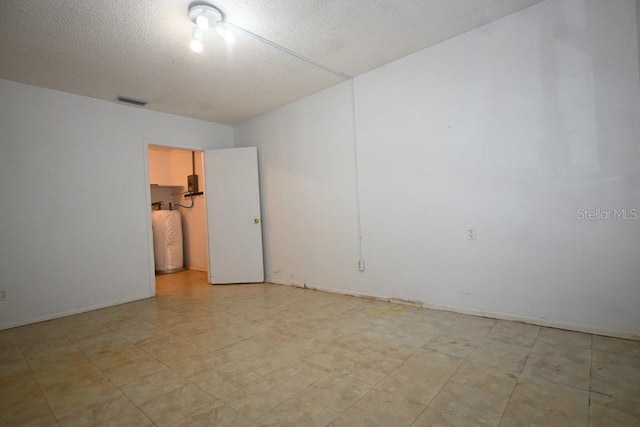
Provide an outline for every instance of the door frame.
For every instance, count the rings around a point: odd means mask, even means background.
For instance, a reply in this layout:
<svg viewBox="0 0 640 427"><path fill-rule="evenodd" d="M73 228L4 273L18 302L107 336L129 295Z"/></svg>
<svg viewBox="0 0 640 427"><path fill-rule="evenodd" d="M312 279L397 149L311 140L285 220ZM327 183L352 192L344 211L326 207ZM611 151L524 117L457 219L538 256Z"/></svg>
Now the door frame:
<svg viewBox="0 0 640 427"><path fill-rule="evenodd" d="M202 152L203 180L204 178L204 151L208 150L199 146L144 138L143 141L144 185L146 210L146 215L148 246L149 289L152 297L156 297L156 283L152 224L151 195L150 180L149 147L152 146L180 150ZM207 277L210 277L209 264L209 249L207 243ZM209 232L208 225L205 220L206 236L208 242ZM204 207L205 213L205 219L207 216L207 208L205 199Z"/></svg>

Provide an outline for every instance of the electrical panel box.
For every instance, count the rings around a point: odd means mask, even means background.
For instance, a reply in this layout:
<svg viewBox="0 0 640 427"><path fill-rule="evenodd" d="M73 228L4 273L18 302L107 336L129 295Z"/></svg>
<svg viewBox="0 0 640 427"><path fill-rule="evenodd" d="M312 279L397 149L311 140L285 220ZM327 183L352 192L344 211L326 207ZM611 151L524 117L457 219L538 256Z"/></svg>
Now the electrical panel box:
<svg viewBox="0 0 640 427"><path fill-rule="evenodd" d="M198 179L198 175L189 175L188 178L188 193L194 193L199 192Z"/></svg>

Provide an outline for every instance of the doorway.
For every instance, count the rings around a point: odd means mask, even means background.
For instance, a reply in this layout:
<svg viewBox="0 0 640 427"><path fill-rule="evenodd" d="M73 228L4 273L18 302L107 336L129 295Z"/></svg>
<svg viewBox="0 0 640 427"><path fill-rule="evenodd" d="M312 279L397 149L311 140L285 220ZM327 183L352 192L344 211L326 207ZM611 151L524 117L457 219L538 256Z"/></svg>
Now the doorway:
<svg viewBox="0 0 640 427"><path fill-rule="evenodd" d="M264 269L257 147L251 147L216 149L203 151L181 147L176 148L148 143L145 146L145 179L147 191L149 247L150 285L151 294L155 295L155 267L151 213L151 203L166 201L195 222L185 225L187 240L185 244L190 251L185 258L186 269L206 271L210 284L262 283L264 279ZM197 180L197 191L192 187Z"/></svg>
<svg viewBox="0 0 640 427"><path fill-rule="evenodd" d="M208 253L206 207L206 199L203 152L159 146L148 145L148 155L150 194L150 202L152 210L169 210L178 212L181 224L182 235L180 249L183 261L181 265L184 269L208 272ZM155 270L165 267L164 263L159 262L156 254ZM168 273L181 268L169 268ZM167 267L175 267L174 264Z"/></svg>

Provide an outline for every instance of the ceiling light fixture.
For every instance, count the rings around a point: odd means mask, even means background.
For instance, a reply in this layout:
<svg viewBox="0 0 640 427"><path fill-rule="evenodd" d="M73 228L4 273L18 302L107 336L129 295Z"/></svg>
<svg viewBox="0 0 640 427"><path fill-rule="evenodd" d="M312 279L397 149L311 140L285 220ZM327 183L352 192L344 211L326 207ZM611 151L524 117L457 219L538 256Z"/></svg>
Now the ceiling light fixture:
<svg viewBox="0 0 640 427"><path fill-rule="evenodd" d="M224 21L224 17L221 11L212 5L204 3L196 3L190 6L188 16L196 26L193 31L191 43L191 49L195 52L200 53L203 49L203 45L204 31L213 26L216 28L216 32L229 44L234 43L235 37L229 26Z"/></svg>

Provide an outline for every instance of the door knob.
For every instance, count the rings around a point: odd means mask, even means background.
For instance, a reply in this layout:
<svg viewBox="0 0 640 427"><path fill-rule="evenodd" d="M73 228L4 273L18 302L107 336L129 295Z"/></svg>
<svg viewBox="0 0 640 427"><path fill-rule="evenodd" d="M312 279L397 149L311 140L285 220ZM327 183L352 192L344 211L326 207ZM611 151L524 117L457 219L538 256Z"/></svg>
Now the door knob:
<svg viewBox="0 0 640 427"><path fill-rule="evenodd" d="M257 218L256 218L253 220L255 225L256 224L257 224L261 221Z"/></svg>

